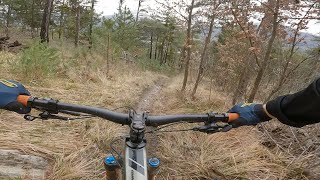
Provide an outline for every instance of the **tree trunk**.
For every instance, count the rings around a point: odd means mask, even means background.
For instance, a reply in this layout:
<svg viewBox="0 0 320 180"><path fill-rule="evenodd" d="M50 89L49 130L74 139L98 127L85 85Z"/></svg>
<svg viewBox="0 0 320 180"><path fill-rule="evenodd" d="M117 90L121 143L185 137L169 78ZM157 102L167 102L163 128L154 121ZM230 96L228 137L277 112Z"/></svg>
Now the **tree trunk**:
<svg viewBox="0 0 320 180"><path fill-rule="evenodd" d="M24 14L27 15L28 14L29 6L28 8L27 3L25 3L23 4L24 10ZM26 29L26 24L22 21L21 20L22 25L21 28L22 26L21 32L24 32L27 28Z"/></svg>
<svg viewBox="0 0 320 180"><path fill-rule="evenodd" d="M52 0L51 7L50 6L49 20L49 25L48 32L50 29L50 23L51 15L53 11L54 7L53 4L53 0ZM52 29L52 38L53 40L54 30L54 29ZM49 32L47 35L47 39L49 39Z"/></svg>
<svg viewBox="0 0 320 180"><path fill-rule="evenodd" d="M40 34L41 42L42 43L46 42L49 43L49 26L50 20L51 8L53 4L53 0L47 0L43 15L43 17L42 21Z"/></svg>
<svg viewBox="0 0 320 180"><path fill-rule="evenodd" d="M185 69L183 83L181 90L183 92L185 91L188 78L189 71L189 67L191 55L191 33L192 17L192 13L194 6L194 1L196 0L192 0L191 4L189 8L188 18L187 37L187 38L185 46L187 52L187 56L185 62Z"/></svg>
<svg viewBox="0 0 320 180"><path fill-rule="evenodd" d="M178 64L179 62L178 67L180 71L184 68L184 66L185 54L186 50L185 46L184 45L181 51L180 58L179 56L179 61Z"/></svg>
<svg viewBox="0 0 320 180"><path fill-rule="evenodd" d="M244 67L240 75L238 83L236 88L235 89L233 96L232 103L233 104L240 103L238 102L243 101L243 99L242 99L246 91L247 86L249 81L248 80L248 70L249 70L247 66L244 66Z"/></svg>
<svg viewBox="0 0 320 180"><path fill-rule="evenodd" d="M64 9L62 8L60 13L59 22L59 27L58 36L60 40L62 35L63 33L64 35L63 30L64 26L63 28L64 20ZM63 0L62 4L63 8L65 4L65 0Z"/></svg>
<svg viewBox="0 0 320 180"><path fill-rule="evenodd" d="M7 12L6 17L6 22L5 33L6 37L10 37L9 33L9 29L11 16L11 6L9 3Z"/></svg>
<svg viewBox="0 0 320 180"><path fill-rule="evenodd" d="M167 44L164 55L163 59L164 57L163 62L163 64L166 64L167 63L167 59L169 48L169 44Z"/></svg>
<svg viewBox="0 0 320 180"><path fill-rule="evenodd" d="M260 67L256 78L254 83L253 88L249 96L248 101L249 103L253 102L253 101L258 90L264 74L265 70L267 67L270 57L273 44L274 41L277 33L277 29L279 24L278 20L279 8L279 0L276 1L276 6L274 12L272 26L272 33L270 38L268 42L267 49L262 63Z"/></svg>
<svg viewBox="0 0 320 180"><path fill-rule="evenodd" d="M35 36L35 23L34 20L35 22L34 17L34 10L35 0L32 0L31 13L31 37L34 38Z"/></svg>
<svg viewBox="0 0 320 180"><path fill-rule="evenodd" d="M89 31L89 48L92 48L93 41L92 38L92 33L93 25L94 21L93 23L94 17L94 10L95 0L91 0L91 13Z"/></svg>
<svg viewBox="0 0 320 180"><path fill-rule="evenodd" d="M202 77L204 69L204 62L206 58L206 53L209 43L210 43L213 30L214 23L215 17L213 16L212 15L210 24L209 28L209 31L206 38L203 50L201 55L200 66L199 64L199 69L197 77L193 90L191 94L191 97L194 97L197 90L197 89Z"/></svg>
<svg viewBox="0 0 320 180"><path fill-rule="evenodd" d="M163 41L161 43L161 47L160 60L160 65L164 64L163 63L164 58L162 57L164 57L165 45L165 38L163 38Z"/></svg>
<svg viewBox="0 0 320 180"><path fill-rule="evenodd" d="M171 66L173 66L175 62L175 56L173 55L175 55L174 51L175 53L175 49L172 47L172 43L170 43L169 52L168 59Z"/></svg>
<svg viewBox="0 0 320 180"><path fill-rule="evenodd" d="M75 42L75 47L78 47L79 43L80 33L80 18L81 20L80 15L80 3L78 2L76 9L76 23L75 36L75 40L74 44Z"/></svg>
<svg viewBox="0 0 320 180"><path fill-rule="evenodd" d="M213 81L213 77L211 74L210 78L210 82L209 93L209 99L208 97L209 100L207 101L211 102L212 88Z"/></svg>
<svg viewBox="0 0 320 180"><path fill-rule="evenodd" d="M139 0L138 5L138 7L136 17L135 22L138 22L140 10L141 5L142 1L143 0Z"/></svg>
<svg viewBox="0 0 320 180"><path fill-rule="evenodd" d="M107 42L107 74L109 74L109 67L110 69L109 64L109 60L110 46L110 33L108 33Z"/></svg>
<svg viewBox="0 0 320 180"><path fill-rule="evenodd" d="M154 59L157 60L157 56L158 46L158 38L159 38L157 35L156 41L154 55Z"/></svg>
<svg viewBox="0 0 320 180"><path fill-rule="evenodd" d="M152 59L153 47L153 32L151 32L150 43L150 50L149 59L151 60Z"/></svg>

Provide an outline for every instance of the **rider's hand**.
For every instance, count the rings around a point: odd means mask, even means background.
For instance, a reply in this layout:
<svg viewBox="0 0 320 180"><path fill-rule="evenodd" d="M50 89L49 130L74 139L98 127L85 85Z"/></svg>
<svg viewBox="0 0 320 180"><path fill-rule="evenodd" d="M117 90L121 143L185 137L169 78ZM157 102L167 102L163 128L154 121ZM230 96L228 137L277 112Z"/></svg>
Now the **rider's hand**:
<svg viewBox="0 0 320 180"><path fill-rule="evenodd" d="M23 85L17 82L12 80L8 80L0 79L0 109L5 109L10 111L14 111L18 113L23 114L29 113L31 109L27 107L25 107L20 103L17 101L17 97L20 95L29 95L30 97L30 94L25 88Z"/></svg>
<svg viewBox="0 0 320 180"><path fill-rule="evenodd" d="M240 103L231 108L228 112L229 113L238 113L240 117L236 120L233 121L228 124L230 124L235 128L240 126L251 125L255 125L261 122L267 121L271 119L273 119L267 115L263 108L263 105L261 104L249 103Z"/></svg>

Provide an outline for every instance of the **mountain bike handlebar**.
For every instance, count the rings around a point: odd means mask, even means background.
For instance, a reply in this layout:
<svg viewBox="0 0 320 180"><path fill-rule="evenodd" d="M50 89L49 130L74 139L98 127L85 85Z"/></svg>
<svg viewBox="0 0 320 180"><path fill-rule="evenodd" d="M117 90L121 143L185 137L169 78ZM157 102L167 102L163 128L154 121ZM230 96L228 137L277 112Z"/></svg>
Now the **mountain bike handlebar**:
<svg viewBox="0 0 320 180"><path fill-rule="evenodd" d="M64 111L79 112L96 116L105 119L112 121L112 122L124 125L130 125L131 122L128 114L120 113L100 108L93 107L73 104L62 103L58 101L50 99L40 99L31 96L19 95L17 101L26 106L33 108L43 108L52 111L52 113L57 113L60 111ZM153 116L148 116L145 122L146 126L158 126L171 123L178 122L190 122L194 123L199 122L207 122L210 117L210 113L206 114L196 115L186 114L188 115L175 115ZM239 118L239 114L235 113L222 113L219 117L222 122L230 122L235 120Z"/></svg>

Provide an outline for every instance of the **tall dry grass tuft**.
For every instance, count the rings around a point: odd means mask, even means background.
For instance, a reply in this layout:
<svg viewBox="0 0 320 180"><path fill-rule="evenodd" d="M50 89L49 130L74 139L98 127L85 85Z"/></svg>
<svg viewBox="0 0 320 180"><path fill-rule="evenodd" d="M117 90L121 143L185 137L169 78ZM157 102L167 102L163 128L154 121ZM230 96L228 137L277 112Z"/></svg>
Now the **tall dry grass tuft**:
<svg viewBox="0 0 320 180"><path fill-rule="evenodd" d="M69 154L62 153L62 155L56 156L54 166L53 164L52 170L48 178L53 180L68 179L68 180L73 179L96 179L99 177L103 177L102 163L101 152L94 143L88 144L86 146L75 149Z"/></svg>
<svg viewBox="0 0 320 180"><path fill-rule="evenodd" d="M174 133L162 136L159 153L163 163L162 166L161 176L164 177L168 174L174 179L219 179L219 177L226 179L287 179L288 170L284 162L282 162L286 157L280 153L272 153L262 145L257 135L250 129L245 128L237 130L233 130L227 133L220 133L211 135L207 135L198 133Z"/></svg>
<svg viewBox="0 0 320 180"><path fill-rule="evenodd" d="M0 64L1 70L0 72L1 78L12 78L12 69L11 64L16 61L16 56L8 52L2 51L0 51Z"/></svg>
<svg viewBox="0 0 320 180"><path fill-rule="evenodd" d="M84 134L84 138L89 139L102 151L111 153L110 150L110 142L117 138L125 135L128 134L128 129L125 127L103 120L98 120L94 122L86 124L86 126Z"/></svg>

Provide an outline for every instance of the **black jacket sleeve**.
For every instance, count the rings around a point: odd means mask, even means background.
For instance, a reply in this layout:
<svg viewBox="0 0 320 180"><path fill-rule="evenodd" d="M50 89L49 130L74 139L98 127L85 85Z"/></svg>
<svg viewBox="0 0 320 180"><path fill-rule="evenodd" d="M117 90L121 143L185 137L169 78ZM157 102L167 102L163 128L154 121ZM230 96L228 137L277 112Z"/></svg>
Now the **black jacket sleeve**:
<svg viewBox="0 0 320 180"><path fill-rule="evenodd" d="M280 121L285 124L296 127L301 127L306 125L320 122L320 78L311 84L305 89L296 93L283 96L281 96L273 100L268 102L266 106L267 110L270 114L274 116Z"/></svg>

